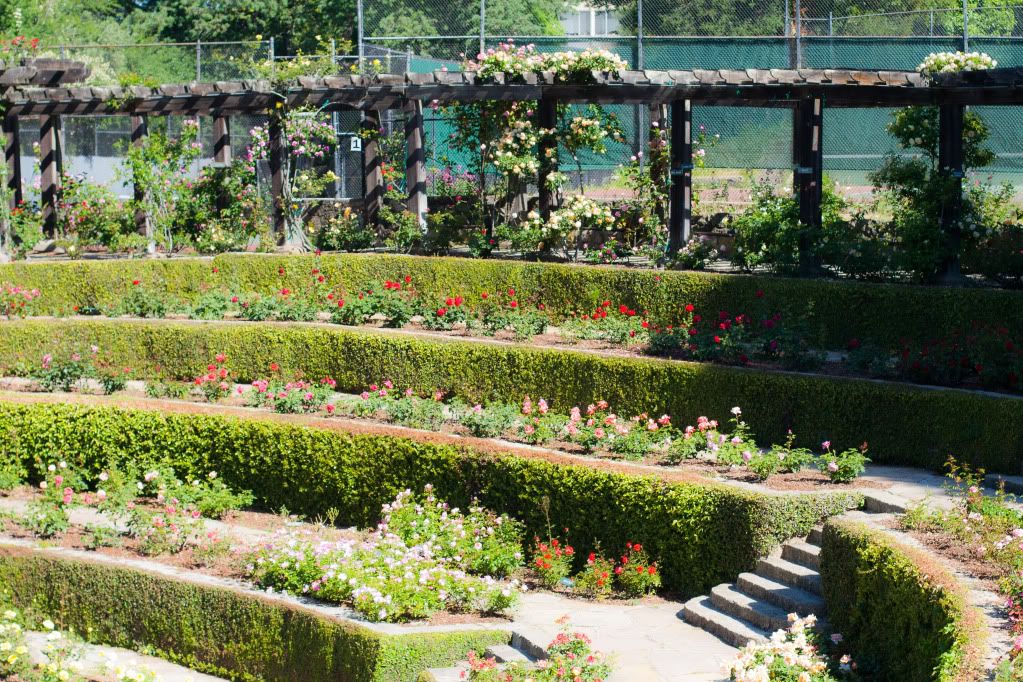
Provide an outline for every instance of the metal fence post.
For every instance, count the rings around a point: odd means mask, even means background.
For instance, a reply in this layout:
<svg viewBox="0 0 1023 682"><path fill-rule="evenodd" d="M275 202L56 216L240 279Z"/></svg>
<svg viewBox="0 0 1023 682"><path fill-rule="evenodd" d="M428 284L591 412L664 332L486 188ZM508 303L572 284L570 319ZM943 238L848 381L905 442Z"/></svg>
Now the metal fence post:
<svg viewBox="0 0 1023 682"><path fill-rule="evenodd" d="M791 23L790 20L790 13L789 0L784 0L784 4L783 29L783 36L787 38L790 36Z"/></svg>
<svg viewBox="0 0 1023 682"><path fill-rule="evenodd" d="M196 81L199 82L202 80L202 71L201 48L201 41L197 40L195 45L196 67Z"/></svg>
<svg viewBox="0 0 1023 682"><path fill-rule="evenodd" d="M803 64L802 44L801 1L795 0L795 68L802 68Z"/></svg>
<svg viewBox="0 0 1023 682"><path fill-rule="evenodd" d="M642 70L645 64L644 54L643 15L643 0L637 0L637 21L636 44L636 68Z"/></svg>
<svg viewBox="0 0 1023 682"><path fill-rule="evenodd" d="M829 11L828 22L828 37L834 37L833 26L833 11Z"/></svg>
<svg viewBox="0 0 1023 682"><path fill-rule="evenodd" d="M364 29L364 15L363 0L357 0L357 21L358 43L357 47L358 65L359 71L363 70L365 54Z"/></svg>
<svg viewBox="0 0 1023 682"><path fill-rule="evenodd" d="M968 0L963 0L962 4L963 20L963 37L962 35L963 52L969 52L969 35L968 24L969 20L968 13Z"/></svg>
<svg viewBox="0 0 1023 682"><path fill-rule="evenodd" d="M486 4L485 0L480 0L479 34L479 54L484 55L486 42L485 37L485 26Z"/></svg>

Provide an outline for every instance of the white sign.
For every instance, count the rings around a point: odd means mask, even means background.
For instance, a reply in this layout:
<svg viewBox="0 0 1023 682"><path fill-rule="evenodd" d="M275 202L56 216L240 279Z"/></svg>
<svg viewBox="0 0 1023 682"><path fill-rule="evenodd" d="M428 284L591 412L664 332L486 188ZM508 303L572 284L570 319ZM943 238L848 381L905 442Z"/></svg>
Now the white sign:
<svg viewBox="0 0 1023 682"><path fill-rule="evenodd" d="M362 152L362 142L361 138L353 135L350 139L350 151L355 152Z"/></svg>

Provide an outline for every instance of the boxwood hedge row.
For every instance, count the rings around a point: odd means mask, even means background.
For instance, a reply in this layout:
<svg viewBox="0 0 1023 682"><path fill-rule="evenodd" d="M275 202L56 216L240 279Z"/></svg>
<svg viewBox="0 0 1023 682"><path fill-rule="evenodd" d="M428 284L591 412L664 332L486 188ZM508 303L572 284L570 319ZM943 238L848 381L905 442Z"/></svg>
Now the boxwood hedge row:
<svg viewBox="0 0 1023 682"><path fill-rule="evenodd" d="M330 281L350 289L364 286L370 282L411 276L419 291L437 297L461 294L472 300L478 293L513 290L522 301L541 303L555 316L591 309L605 298L670 319L688 302L707 313L748 310L762 292L762 305L806 325L808 337L829 348L842 348L851 338L892 345L902 338L931 339L977 320L1023 332L1023 293L989 289L933 287L652 270L449 258L398 256L380 254L305 256L279 256L236 254L203 259L93 261L54 263L17 263L0 266L0 279L41 289L40 309L50 312L67 312L74 306L108 305L120 299L135 280L183 299L193 300L207 289L268 292L287 286L294 289L306 282L312 267L319 267Z"/></svg>
<svg viewBox="0 0 1023 682"><path fill-rule="evenodd" d="M214 469L229 486L252 490L261 506L316 516L335 507L340 523L367 526L378 522L381 505L406 488L420 490L430 482L441 498L464 508L475 496L487 507L513 515L526 523L529 533L546 536L550 527L557 533L567 528L567 538L583 552L598 546L615 553L629 541L643 542L661 562L665 588L692 596L751 568L756 559L784 539L807 531L820 520L862 502L856 493L767 495L703 481L669 482L657 476L637 476L580 466L383 435L371 435L214 415L170 414L157 411L46 404L26 405L0 401L0 456L19 458L37 478L47 463L61 457L93 478L107 467L128 462L146 468L168 463L185 476L201 476Z"/></svg>
<svg viewBox="0 0 1023 682"><path fill-rule="evenodd" d="M217 676L243 681L308 682L414 682L425 668L448 666L474 651L481 653L488 645L509 642L510 633L497 630L471 630L385 634L352 622L327 618L311 610L203 582L182 580L121 565L45 553L8 545L0 547L0 590L8 592L18 606L54 620L62 629L73 628L78 633L87 633L91 641L128 648L149 647L162 657Z"/></svg>
<svg viewBox="0 0 1023 682"><path fill-rule="evenodd" d="M884 533L861 523L833 518L825 524L821 556L822 587L832 627L842 634L855 656L860 671L881 682L964 682L981 679L983 662L980 656L986 634L982 618L976 609L969 606L965 589L949 570L921 551L901 545Z"/></svg>
<svg viewBox="0 0 1023 682"><path fill-rule="evenodd" d="M1023 445L1023 399L958 390L943 390L887 382L805 375L645 358L623 358L589 353L445 339L427 340L409 335L313 324L220 322L216 323L73 319L11 321L0 325L0 371L25 361L37 364L43 352L82 350L94 343L138 376L190 379L203 372L216 353L226 353L235 378L242 382L264 377L273 361L287 374L301 372L308 377L333 376L342 390L357 391L389 377L401 388L410 386L424 393L439 389L469 401L500 399L514 403L526 395L545 397L560 410L605 398L620 414L665 413L692 424L700 414L726 421L731 407L739 405L761 443L781 442L791 427L804 445L816 447L825 439L844 449L866 442L875 461L940 469L950 454L992 471L1018 473Z"/></svg>

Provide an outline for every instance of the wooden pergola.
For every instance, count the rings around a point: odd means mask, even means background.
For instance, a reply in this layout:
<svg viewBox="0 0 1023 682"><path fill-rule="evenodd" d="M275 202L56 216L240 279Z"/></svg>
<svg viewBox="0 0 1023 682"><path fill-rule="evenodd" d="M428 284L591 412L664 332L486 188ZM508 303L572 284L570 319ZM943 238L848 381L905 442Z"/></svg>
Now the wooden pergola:
<svg viewBox="0 0 1023 682"><path fill-rule="evenodd" d="M55 203L60 175L55 136L60 116L131 116L133 141L143 140L150 115L212 116L215 131L214 160L223 164L230 160L230 118L240 114L265 114L278 109L310 106L324 111L361 110L368 126L377 127L385 110L399 109L405 111L408 210L420 216L427 210L423 118L423 104L490 101L536 101L541 126L552 127L558 103L643 105L649 107L652 120L669 123L671 144L669 237L673 250L689 239L692 219L693 109L697 106L736 106L786 108L793 111L794 188L808 235L820 228L823 169L822 125L824 108L857 108L929 105L940 108L940 168L951 178L961 180L963 173L963 110L970 105L1023 105L1023 69L1014 68L941 75L931 81L914 72L843 70L796 70L776 69L592 72L585 83L561 82L551 73L529 74L510 80L500 74L484 81L471 72L447 72L335 76L300 78L276 92L269 82L260 80L117 88L79 86L49 87L11 86L1 96L8 182L17 202L22 198L18 141L19 120L27 116L40 118L41 180L46 232L52 235L56 225ZM270 160L275 232L283 241L285 220L282 206L284 135L279 125L270 125ZM383 201L380 161L375 141L364 143L364 207L367 220L373 221ZM956 239L960 196L952 191L942 218L943 227ZM553 202L544 179L557 169L543 162L538 179L540 212L549 214Z"/></svg>

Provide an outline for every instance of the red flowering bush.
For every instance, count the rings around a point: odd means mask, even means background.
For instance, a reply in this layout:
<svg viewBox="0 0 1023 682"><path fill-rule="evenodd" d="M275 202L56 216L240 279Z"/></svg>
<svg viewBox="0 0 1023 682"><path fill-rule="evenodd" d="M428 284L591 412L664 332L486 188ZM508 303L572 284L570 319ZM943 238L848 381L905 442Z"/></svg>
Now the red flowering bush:
<svg viewBox="0 0 1023 682"><path fill-rule="evenodd" d="M562 543L558 538L551 538L548 542L543 542L537 537L533 542L531 567L536 574L541 585L548 588L554 588L562 585L564 580L571 574L572 565L575 557L575 552L572 546L566 543Z"/></svg>
<svg viewBox="0 0 1023 682"><path fill-rule="evenodd" d="M399 328L407 324L418 311L417 293L412 285L412 278L407 276L400 280L387 280L381 284L375 282L365 289L346 295L339 292L333 293L327 297L331 302L331 321L338 324L351 325L365 324L375 315L381 316L385 326Z"/></svg>
<svg viewBox="0 0 1023 682"><path fill-rule="evenodd" d="M604 300L593 311L574 314L561 327L562 332L572 338L584 340L598 340L620 345L634 343L642 343L647 342L649 325L642 314L624 304L615 307L610 300Z"/></svg>
<svg viewBox="0 0 1023 682"><path fill-rule="evenodd" d="M1014 337L1005 326L977 325L967 332L957 331L945 337L930 340L918 345L908 340L903 340L898 351L895 367L896 374L901 378L922 383L956 386L974 380L986 387L1019 391L1023 380L1023 340Z"/></svg>
<svg viewBox="0 0 1023 682"><path fill-rule="evenodd" d="M642 597L656 590L661 584L661 579L655 562L650 561L649 556L639 543L634 544L630 542L614 570L616 584L624 596L634 598Z"/></svg>
<svg viewBox="0 0 1023 682"><path fill-rule="evenodd" d="M614 562L600 555L596 552L591 552L588 556L583 570L575 578L575 588L582 593L594 598L605 598L613 594L615 578L614 570L616 566Z"/></svg>
<svg viewBox="0 0 1023 682"><path fill-rule="evenodd" d="M196 377L192 382L202 396L209 402L216 402L229 396L232 390L232 383L230 379L230 373L226 365L227 358L223 353L216 355L215 362L207 365L207 372Z"/></svg>
<svg viewBox="0 0 1023 682"><path fill-rule="evenodd" d="M421 314L424 328L434 330L451 330L454 326L467 323L468 315L463 296L448 296L435 307L424 304Z"/></svg>

